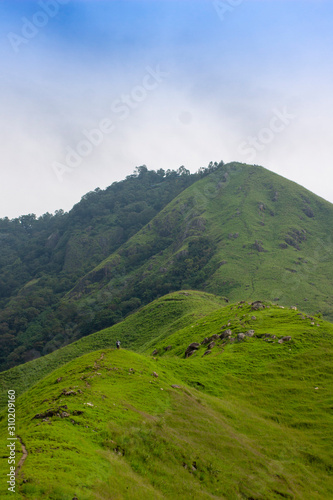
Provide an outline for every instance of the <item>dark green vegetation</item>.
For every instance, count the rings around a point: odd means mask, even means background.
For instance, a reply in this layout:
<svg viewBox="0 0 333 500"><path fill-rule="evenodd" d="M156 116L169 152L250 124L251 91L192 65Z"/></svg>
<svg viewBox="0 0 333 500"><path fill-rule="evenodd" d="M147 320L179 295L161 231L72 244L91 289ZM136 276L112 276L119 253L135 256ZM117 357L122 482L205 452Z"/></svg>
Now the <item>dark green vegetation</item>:
<svg viewBox="0 0 333 500"><path fill-rule="evenodd" d="M99 190L89 193L67 214L59 212L54 216L47 214L38 219L29 215L11 221L4 219L0 221L1 254L0 267L1 310L0 315L0 369L5 369L52 352L91 333L119 322L129 314L158 297L174 291L189 288L201 290L227 297L231 301L265 299L284 305L297 305L310 314L320 312L328 319L332 319L333 269L331 265L333 214L332 205L298 185L260 167L233 163L226 165L221 162L192 175L182 167L177 172L151 171L139 166L135 174L103 191Z"/></svg>
<svg viewBox="0 0 333 500"><path fill-rule="evenodd" d="M51 352L62 346L87 334L118 322L131 311L139 307L141 302L139 298L132 297L125 302L110 299L110 294L102 294L88 303L69 302L64 296L83 275L120 247L156 215L166 205L192 183L216 169L218 164L212 165L196 174L190 174L183 166L177 171L149 171L143 166L136 169L135 173L121 182L115 182L105 190L98 189L85 195L68 214L59 209L54 216L48 213L38 218L32 214L22 216L16 219L0 219L0 370ZM158 249L161 242L155 242ZM119 270L119 275L123 274L123 270Z"/></svg>
<svg viewBox="0 0 333 500"><path fill-rule="evenodd" d="M332 439L333 325L316 315L310 315L266 302L255 304L246 302L227 304L221 298L193 291L180 291L159 299L120 323L48 355L2 374L2 389L17 389L21 394L17 401L17 432L29 453L18 475L16 496L2 489L1 498L16 498L66 500L75 496L79 499L212 499L328 499L333 497ZM1 449L6 449L6 414L2 411L0 423ZM127 349L118 351L108 348L118 338ZM190 343L198 343L192 355L185 359L185 353ZM7 473L7 462L4 457L1 461L2 475ZM292 338L279 343L283 337Z"/></svg>

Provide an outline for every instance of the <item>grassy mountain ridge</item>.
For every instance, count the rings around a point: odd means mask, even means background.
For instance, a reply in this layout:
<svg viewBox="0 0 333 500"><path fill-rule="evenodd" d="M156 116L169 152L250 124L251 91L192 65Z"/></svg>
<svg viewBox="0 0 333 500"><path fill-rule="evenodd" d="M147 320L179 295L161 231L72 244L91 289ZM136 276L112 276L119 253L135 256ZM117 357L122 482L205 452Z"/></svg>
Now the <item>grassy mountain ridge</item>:
<svg viewBox="0 0 333 500"><path fill-rule="evenodd" d="M138 176L113 187L112 195L116 200L106 215L98 215L99 200L105 195L99 192L87 196L79 212L78 221L82 224L66 247L65 268L76 270L76 283L61 275L48 278L36 276L28 281L1 313L0 330L0 344L2 348L2 369L39 357L92 333L114 324L142 306L165 294L182 289L197 289L227 297L230 301L265 299L287 306L296 305L311 314L319 312L332 319L332 293L333 271L331 266L333 209L331 204L296 184L261 167L234 163L226 164L212 164L203 174L193 178L184 173L167 176L142 169ZM108 254L107 245L102 259L95 254L96 263L84 258L98 239L111 229L113 250ZM156 205L166 186L170 186L161 204ZM140 188L135 199L135 188ZM144 200L146 196L149 202L146 207Z"/></svg>
<svg viewBox="0 0 333 500"><path fill-rule="evenodd" d="M29 454L18 476L17 498L41 499L96 498L138 499L143 498L210 498L272 500L279 498L300 499L327 499L333 495L332 458L332 381L333 326L322 318L267 303L250 304L246 302L223 305L222 299L191 291L174 293L145 308L138 324L142 327L137 336L135 352L106 348L79 356L48 374L17 399L17 431ZM185 358L185 350L193 341L201 344L189 358ZM0 422L1 447L5 438L5 415L2 411ZM174 309L174 315L164 332L160 330ZM229 328L231 336L215 338ZM129 331L125 328L121 339L124 344ZM124 321L139 318L140 311ZM1 459L1 469L6 470L6 461ZM120 324L108 330L110 336ZM252 332L250 336L239 336L243 332ZM287 336L291 338L282 342L277 341ZM0 498L8 498L3 490ZM184 308L184 318L178 313Z"/></svg>
<svg viewBox="0 0 333 500"><path fill-rule="evenodd" d="M321 311L330 318L332 309L331 296L332 269L329 264L333 248L331 243L333 215L332 205L301 187L261 167L238 164L230 164L221 167L209 176L193 184L172 201L147 225L79 282L69 295L79 300L85 295L92 295L99 289L107 290L110 296L127 300L134 295L144 301L151 301L158 295L182 288L203 288L209 292L224 295L233 300L254 300L257 296L288 305L297 304L309 312Z"/></svg>
<svg viewBox="0 0 333 500"><path fill-rule="evenodd" d="M180 292L163 297L146 306L123 321L111 327L83 338L78 341L57 350L47 355L0 373L0 386L1 390L0 401L0 408L6 403L6 392L15 385L16 391L19 395L28 389L52 371L81 355L103 348L110 348L115 346L116 340L120 339L122 347L136 350L140 352L145 349L146 345L158 338L164 338L188 324L192 323L194 319L204 316L222 307L225 303L223 298L202 292L190 291L192 292Z"/></svg>

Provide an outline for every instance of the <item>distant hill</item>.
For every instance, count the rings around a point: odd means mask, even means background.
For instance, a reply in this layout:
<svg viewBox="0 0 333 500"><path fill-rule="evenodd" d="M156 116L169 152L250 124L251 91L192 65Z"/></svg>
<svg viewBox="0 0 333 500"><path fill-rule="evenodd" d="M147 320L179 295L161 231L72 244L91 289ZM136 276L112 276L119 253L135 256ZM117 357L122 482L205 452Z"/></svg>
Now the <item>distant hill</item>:
<svg viewBox="0 0 333 500"><path fill-rule="evenodd" d="M176 196L192 183L216 169L218 165L211 164L196 174L191 174L183 166L176 171L150 171L144 166L139 167L123 181L114 183L104 190L98 188L82 197L68 214L60 210L53 215L47 213L38 218L33 214L24 215L12 220L5 218L0 220L0 368L12 366L51 352L74 339L91 332L91 315L95 318L95 331L105 326L116 323L132 310L138 307L137 301L127 303L112 312L105 312L103 298L96 307L85 306L84 311L61 300L79 279L137 232Z"/></svg>
<svg viewBox="0 0 333 500"><path fill-rule="evenodd" d="M330 263L332 255L333 205L294 183L261 167L234 163L222 166L209 176L195 183L180 194L134 236L78 282L68 297L82 300L83 296L93 295L99 288L122 300L130 300L135 296L144 301L151 301L158 295L182 288L196 288L223 295L233 300L264 298L286 305L300 305L304 310L321 312L332 319L332 295L333 269Z"/></svg>
<svg viewBox="0 0 333 500"><path fill-rule="evenodd" d="M261 167L234 163L224 165L222 161L192 175L182 167L178 172L149 171L143 166L121 183L115 183L106 190L90 193L68 214L45 217L40 220L28 219L0 222L0 235L6 243L5 263L0 269L0 277L7 286L0 315L1 370L46 354L82 337L118 322L134 311L157 298L173 291L191 288L227 297L230 301L263 299L287 306L296 305L310 314L321 312L327 319L333 319L332 298L333 286L332 249L333 205L298 185ZM12 228L13 235L4 232L4 226ZM12 249L20 248L19 256ZM11 276L15 283L10 287Z"/></svg>
<svg viewBox="0 0 333 500"><path fill-rule="evenodd" d="M266 302L240 302L229 304L219 297L190 290L177 292L157 300L109 329L96 333L47 356L14 368L1 375L2 390L15 387L21 393L16 402L17 428L17 463L22 456L21 443L25 446L27 455L17 474L15 495L1 487L1 498L58 499L77 498L81 500L118 498L126 500L196 498L276 500L281 499L317 500L333 498L331 401L333 381L332 375L333 325L320 317ZM0 412L0 446L6 451L7 439L7 409ZM4 451L0 465L3 476L7 473L8 462ZM117 338L130 350L109 348Z"/></svg>

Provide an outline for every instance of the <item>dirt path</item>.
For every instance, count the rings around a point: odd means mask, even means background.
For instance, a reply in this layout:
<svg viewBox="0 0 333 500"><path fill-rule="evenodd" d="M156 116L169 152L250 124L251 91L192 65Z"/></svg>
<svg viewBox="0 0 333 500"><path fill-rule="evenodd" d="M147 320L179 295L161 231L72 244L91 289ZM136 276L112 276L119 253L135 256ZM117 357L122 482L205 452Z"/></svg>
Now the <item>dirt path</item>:
<svg viewBox="0 0 333 500"><path fill-rule="evenodd" d="M18 436L17 436L21 444L22 448L23 455L22 456L17 466L16 471L16 476L17 476L23 466L24 463L28 455L28 453L25 446L22 441L22 439Z"/></svg>

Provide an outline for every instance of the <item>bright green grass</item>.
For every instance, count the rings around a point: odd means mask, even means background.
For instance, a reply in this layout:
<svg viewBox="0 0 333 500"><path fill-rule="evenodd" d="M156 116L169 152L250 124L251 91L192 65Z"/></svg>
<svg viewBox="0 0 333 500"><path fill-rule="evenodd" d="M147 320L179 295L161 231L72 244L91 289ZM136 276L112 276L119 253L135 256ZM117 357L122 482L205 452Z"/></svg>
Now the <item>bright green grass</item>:
<svg viewBox="0 0 333 500"><path fill-rule="evenodd" d="M46 375L60 366L86 353L105 347L114 347L117 339L121 341L121 346L135 350L140 351L144 345L157 337L163 338L186 325L191 324L195 318L199 318L220 308L225 304L224 300L211 294L193 291L188 292L177 292L157 300L145 307L122 322L97 333L93 334L43 357L0 373L0 386L1 390L0 403L0 409L5 404L6 398L5 394L10 389L15 389L19 395L29 388Z"/></svg>
<svg viewBox="0 0 333 500"><path fill-rule="evenodd" d="M144 354L106 349L86 354L55 370L19 398L17 402L18 432L26 446L29 454L17 481L19 494L15 498L69 500L76 495L80 499L212 499L293 499L316 500L333 498L332 440L333 436L333 372L332 367L333 325L316 317L312 320L295 311L274 306L254 312L249 304L229 305L214 311L202 318L195 314L191 325L180 322L178 330L170 330L170 336L157 335L153 342L150 335L144 336L145 345L140 348ZM211 354L203 357L207 346L202 346L193 356L184 360L184 351L190 343L220 332L228 322L234 334L252 329L258 337L247 338L244 342L224 343L218 341ZM66 404L69 417L50 417L48 421L33 419L34 415ZM290 335L293 340L282 344L259 337L266 333L279 336ZM5 449L5 420L2 415L0 448ZM147 331L155 324L156 317L153 313L146 323ZM63 389L76 391L77 395L63 396ZM1 462L2 473L6 473L7 465L5 458ZM149 355L155 347L160 353L154 357ZM3 488L1 498L10 498ZM76 410L83 411L82 415L73 415ZM168 345L172 346L170 351L163 350Z"/></svg>

